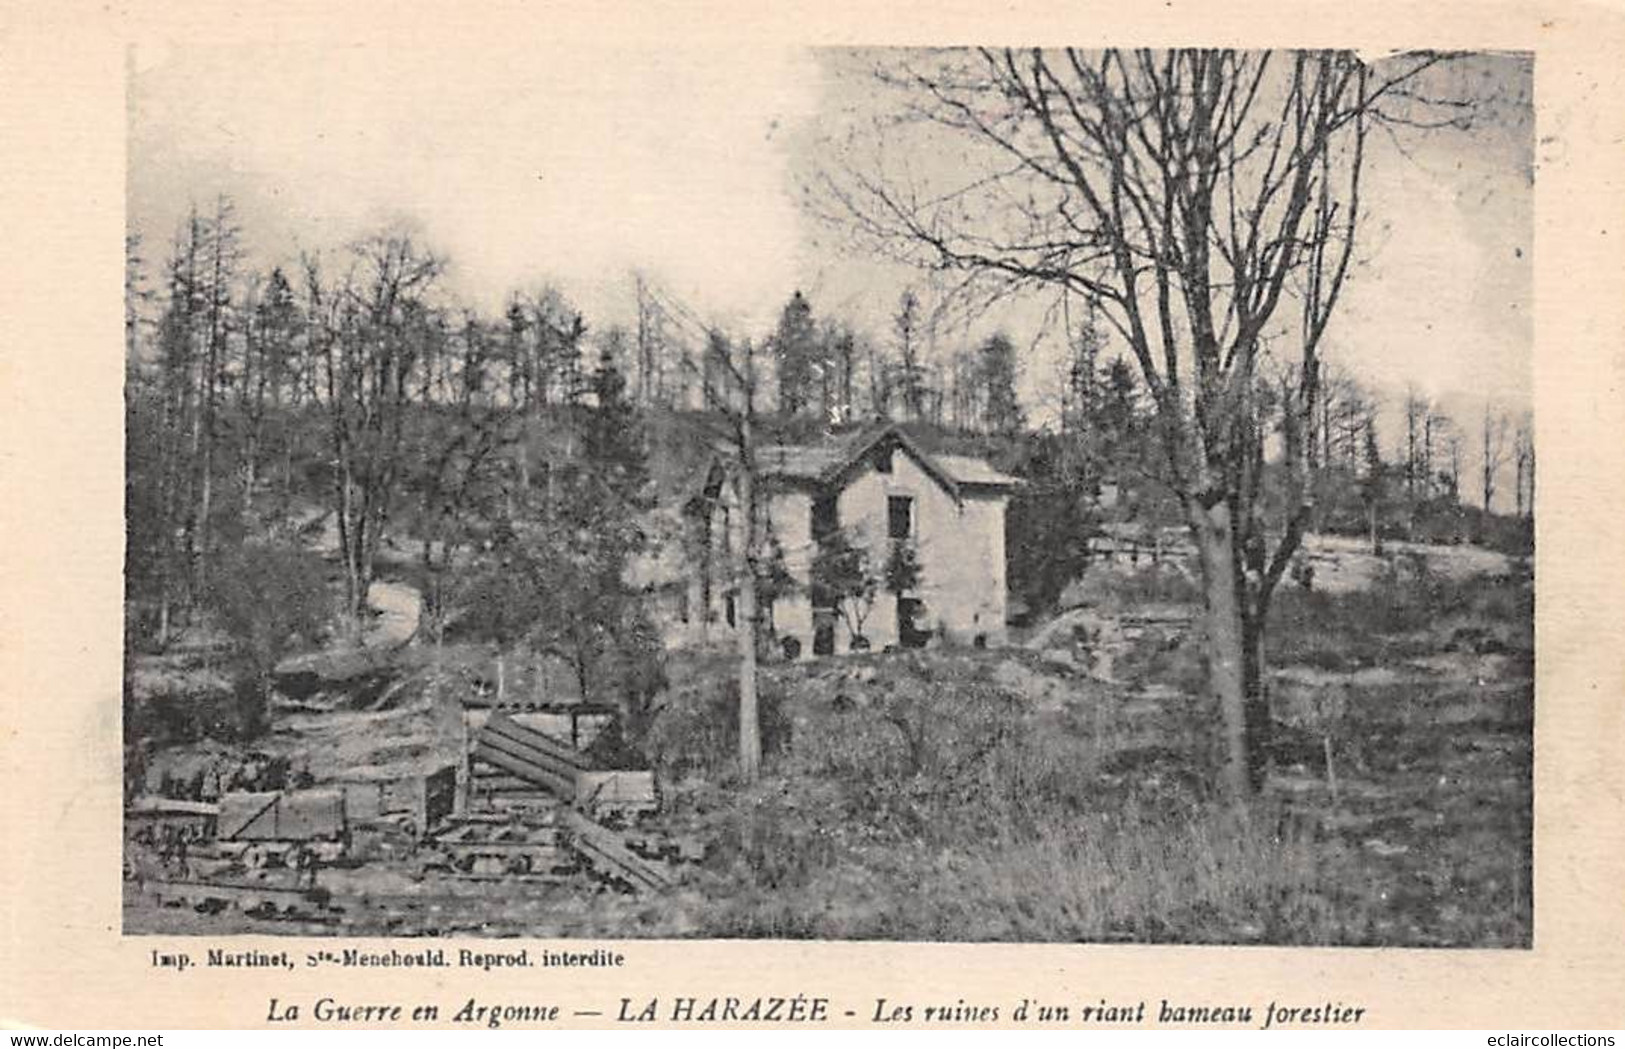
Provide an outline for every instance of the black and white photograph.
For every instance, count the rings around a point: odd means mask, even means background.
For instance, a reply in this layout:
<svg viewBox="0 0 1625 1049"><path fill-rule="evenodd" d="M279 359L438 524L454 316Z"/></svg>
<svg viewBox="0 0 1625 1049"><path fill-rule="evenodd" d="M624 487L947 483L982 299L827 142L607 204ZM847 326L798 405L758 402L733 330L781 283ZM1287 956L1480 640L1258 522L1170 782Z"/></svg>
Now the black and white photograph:
<svg viewBox="0 0 1625 1049"><path fill-rule="evenodd" d="M141 40L127 51L121 932L126 936L473 937L1531 949L1535 940L1535 54L1514 51L965 46L602 47L590 63L541 37L500 40L476 53L423 36L413 47L329 39Z"/></svg>

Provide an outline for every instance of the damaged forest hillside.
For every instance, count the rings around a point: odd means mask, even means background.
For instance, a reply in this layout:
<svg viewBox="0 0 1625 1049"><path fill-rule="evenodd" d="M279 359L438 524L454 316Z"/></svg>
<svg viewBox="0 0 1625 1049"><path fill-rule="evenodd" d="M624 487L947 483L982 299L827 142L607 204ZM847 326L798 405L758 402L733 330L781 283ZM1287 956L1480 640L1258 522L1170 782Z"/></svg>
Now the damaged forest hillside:
<svg viewBox="0 0 1625 1049"><path fill-rule="evenodd" d="M1378 132L1419 133L1445 58L1199 52L1129 54L951 52L881 57L875 105L902 91L934 131L1027 159L1004 237L976 227L993 209L954 210L851 155L820 170L814 208L858 249L913 267L879 322L789 287L763 331L718 323L648 272L627 277L620 313L590 318L557 286L511 292L495 311L469 304L428 232L403 223L293 258L261 259L229 194L196 201L175 233L132 229L126 241L125 931L1528 947L1531 941L1535 462L1532 419L1520 404L1441 397L1408 377L1362 371L1359 328L1333 322L1370 202ZM1439 133L1473 133L1459 106Z"/></svg>

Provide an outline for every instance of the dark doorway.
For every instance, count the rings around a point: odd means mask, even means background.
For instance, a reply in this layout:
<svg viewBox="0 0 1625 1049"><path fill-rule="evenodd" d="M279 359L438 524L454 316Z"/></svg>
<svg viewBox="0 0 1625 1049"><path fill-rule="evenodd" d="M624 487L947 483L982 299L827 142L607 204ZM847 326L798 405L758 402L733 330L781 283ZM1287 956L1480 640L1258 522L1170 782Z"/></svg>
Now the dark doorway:
<svg viewBox="0 0 1625 1049"><path fill-rule="evenodd" d="M816 657L834 655L835 641L835 617L833 612L828 610L817 610L814 615L813 653Z"/></svg>
<svg viewBox="0 0 1625 1049"><path fill-rule="evenodd" d="M919 628L917 624L923 609L923 603L920 599L900 596L896 602L897 624L897 634L900 647L907 648L923 648L929 639L929 632Z"/></svg>

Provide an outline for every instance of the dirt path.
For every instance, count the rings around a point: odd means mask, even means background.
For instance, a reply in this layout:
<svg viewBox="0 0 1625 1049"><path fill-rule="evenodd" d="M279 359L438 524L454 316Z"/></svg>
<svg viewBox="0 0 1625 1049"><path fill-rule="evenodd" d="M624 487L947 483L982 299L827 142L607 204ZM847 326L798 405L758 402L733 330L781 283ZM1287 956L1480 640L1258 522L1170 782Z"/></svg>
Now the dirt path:
<svg viewBox="0 0 1625 1049"><path fill-rule="evenodd" d="M327 677L351 677L369 670L383 657L408 643L417 631L422 616L422 597L417 589L407 584L393 581L374 581L368 590L368 605L377 613L365 630L359 645L340 643L318 651L301 653L284 659L275 670L280 676L308 672Z"/></svg>
<svg viewBox="0 0 1625 1049"><path fill-rule="evenodd" d="M405 644L417 631L422 615L422 595L417 589L404 583L393 581L374 581L368 590L368 605L379 614L364 636L363 645L369 648L393 648Z"/></svg>
<svg viewBox="0 0 1625 1049"><path fill-rule="evenodd" d="M402 582L374 580L370 585L366 603L379 615L365 632L362 642L363 648L395 648L405 643L415 634L422 616L422 595L417 589ZM297 527L310 550L328 558L336 558L339 553L338 531L330 509L322 509L308 515Z"/></svg>

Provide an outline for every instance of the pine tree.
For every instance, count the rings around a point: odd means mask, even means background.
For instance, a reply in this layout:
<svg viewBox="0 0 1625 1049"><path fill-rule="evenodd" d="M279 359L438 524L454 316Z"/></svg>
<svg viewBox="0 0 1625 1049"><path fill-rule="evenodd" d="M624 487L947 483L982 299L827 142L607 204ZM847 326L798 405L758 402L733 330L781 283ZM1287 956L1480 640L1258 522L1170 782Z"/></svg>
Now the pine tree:
<svg viewBox="0 0 1625 1049"><path fill-rule="evenodd" d="M999 332L988 338L980 347L978 353L978 385L982 388L984 408L983 428L986 432L1003 436L1019 435L1024 426L1024 416L1015 390L1016 376L1015 347L1006 334Z"/></svg>
<svg viewBox="0 0 1625 1049"><path fill-rule="evenodd" d="M898 395L909 418L918 421L924 416L926 388L925 377L920 358L920 299L911 288L902 293L894 320L899 358L895 380L888 384Z"/></svg>
<svg viewBox="0 0 1625 1049"><path fill-rule="evenodd" d="M1381 519L1385 494L1387 468L1381 457L1374 417L1368 416L1364 433L1365 474L1362 487L1368 515L1368 531L1373 554L1380 557L1384 554Z"/></svg>
<svg viewBox="0 0 1625 1049"><path fill-rule="evenodd" d="M800 414L810 405L822 370L822 340L812 317L810 305L798 289L783 308L771 345L777 369L779 410L786 415Z"/></svg>

